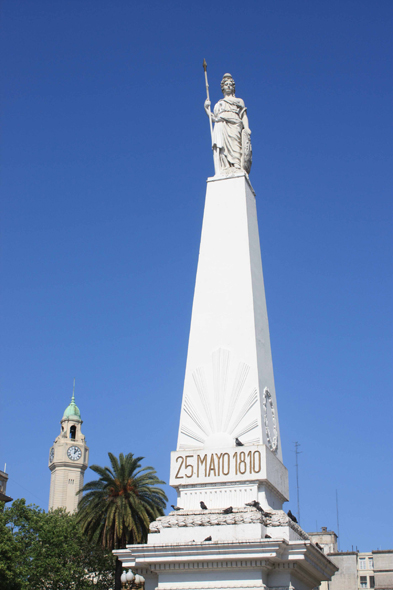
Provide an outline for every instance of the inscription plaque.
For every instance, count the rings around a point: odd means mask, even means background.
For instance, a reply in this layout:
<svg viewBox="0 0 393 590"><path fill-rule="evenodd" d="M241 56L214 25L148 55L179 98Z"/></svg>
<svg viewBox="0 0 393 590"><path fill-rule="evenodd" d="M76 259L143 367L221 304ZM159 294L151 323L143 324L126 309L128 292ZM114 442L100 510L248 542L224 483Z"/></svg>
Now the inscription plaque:
<svg viewBox="0 0 393 590"><path fill-rule="evenodd" d="M260 480L266 479L266 445L251 445L250 446L213 449L198 449L186 451L176 451L171 454L171 466L170 485L176 487L180 485L191 485L201 483Z"/></svg>

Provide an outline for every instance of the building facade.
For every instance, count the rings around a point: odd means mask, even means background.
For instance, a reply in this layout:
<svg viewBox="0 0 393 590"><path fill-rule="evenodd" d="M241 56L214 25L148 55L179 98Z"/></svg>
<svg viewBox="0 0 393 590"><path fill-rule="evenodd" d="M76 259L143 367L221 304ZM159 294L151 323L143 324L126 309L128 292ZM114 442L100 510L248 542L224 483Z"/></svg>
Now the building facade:
<svg viewBox="0 0 393 590"><path fill-rule="evenodd" d="M12 500L13 499L6 494L6 490L8 479L8 474L4 471L0 471L0 501L6 503L12 501Z"/></svg>
<svg viewBox="0 0 393 590"><path fill-rule="evenodd" d="M379 590L393 590L393 550L372 550L373 567L375 582L375 588Z"/></svg>
<svg viewBox="0 0 393 590"><path fill-rule="evenodd" d="M320 590L359 590L364 589L393 590L393 550L376 550L369 552L347 551L349 552L339 552L337 546L337 535L332 531L328 531L326 527L322 527L321 532L316 532L308 533L310 538L329 558L339 568L330 582L323 582L319 585Z"/></svg>
<svg viewBox="0 0 393 590"><path fill-rule="evenodd" d="M81 430L82 421L80 411L75 402L74 390L71 401L66 409L61 421L61 432L50 449L48 466L51 472L50 494L49 501L49 510L63 507L70 513L76 512L80 497L76 494L83 486L85 469L87 470L89 450Z"/></svg>

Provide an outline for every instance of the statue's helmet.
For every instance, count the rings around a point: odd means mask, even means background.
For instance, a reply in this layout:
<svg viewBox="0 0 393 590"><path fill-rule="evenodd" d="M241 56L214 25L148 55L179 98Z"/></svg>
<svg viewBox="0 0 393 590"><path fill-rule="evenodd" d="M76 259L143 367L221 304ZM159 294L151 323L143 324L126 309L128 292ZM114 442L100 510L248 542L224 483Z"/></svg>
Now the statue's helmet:
<svg viewBox="0 0 393 590"><path fill-rule="evenodd" d="M231 81L233 85L234 90L235 92L235 83L233 78L231 74L227 73L223 76L221 83L221 89L223 92L224 86L224 85L227 81Z"/></svg>

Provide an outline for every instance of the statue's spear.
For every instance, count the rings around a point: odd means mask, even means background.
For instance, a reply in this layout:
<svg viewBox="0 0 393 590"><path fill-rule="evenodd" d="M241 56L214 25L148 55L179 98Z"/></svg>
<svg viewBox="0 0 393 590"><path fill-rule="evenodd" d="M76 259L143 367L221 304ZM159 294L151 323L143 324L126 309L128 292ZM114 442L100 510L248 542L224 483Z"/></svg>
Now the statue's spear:
<svg viewBox="0 0 393 590"><path fill-rule="evenodd" d="M207 97L207 99L210 103L209 91L209 87L207 75L207 64L205 58L203 62L203 67L205 74L205 78ZM212 121L210 107L209 108L209 118L210 126L211 138L213 144L213 134Z"/></svg>

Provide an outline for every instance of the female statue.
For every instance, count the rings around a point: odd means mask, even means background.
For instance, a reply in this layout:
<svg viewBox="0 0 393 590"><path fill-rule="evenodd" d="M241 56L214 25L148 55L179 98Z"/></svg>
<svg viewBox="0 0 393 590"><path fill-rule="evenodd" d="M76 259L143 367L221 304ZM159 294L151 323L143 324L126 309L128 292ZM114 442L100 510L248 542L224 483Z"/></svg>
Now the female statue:
<svg viewBox="0 0 393 590"><path fill-rule="evenodd" d="M226 175L234 173L239 170L244 170L247 174L251 171L252 155L250 137L251 133L249 126L247 114L247 110L242 99L235 97L235 82L230 74L224 74L221 84L221 88L224 96L215 106L212 114L210 110L210 100L206 100L204 106L207 114L215 124L213 133L212 142L215 172L216 175Z"/></svg>

